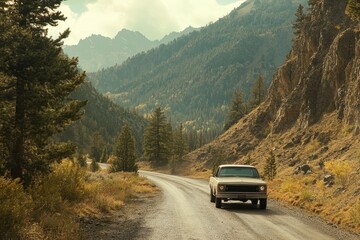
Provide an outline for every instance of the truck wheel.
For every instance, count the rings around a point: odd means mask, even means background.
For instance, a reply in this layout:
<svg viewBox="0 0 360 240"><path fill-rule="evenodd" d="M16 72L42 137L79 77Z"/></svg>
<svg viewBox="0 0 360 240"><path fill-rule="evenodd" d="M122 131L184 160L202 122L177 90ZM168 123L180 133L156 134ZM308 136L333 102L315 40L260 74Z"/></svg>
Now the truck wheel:
<svg viewBox="0 0 360 240"><path fill-rule="evenodd" d="M215 201L215 196L213 194L212 188L210 191L210 202L214 203Z"/></svg>
<svg viewBox="0 0 360 240"><path fill-rule="evenodd" d="M222 204L222 199L220 198L215 197L215 204L216 208L221 208Z"/></svg>
<svg viewBox="0 0 360 240"><path fill-rule="evenodd" d="M254 200L251 200L252 205L257 205L258 204L258 200L256 199L252 199Z"/></svg>
<svg viewBox="0 0 360 240"><path fill-rule="evenodd" d="M266 209L267 205L267 199L260 199L260 209Z"/></svg>

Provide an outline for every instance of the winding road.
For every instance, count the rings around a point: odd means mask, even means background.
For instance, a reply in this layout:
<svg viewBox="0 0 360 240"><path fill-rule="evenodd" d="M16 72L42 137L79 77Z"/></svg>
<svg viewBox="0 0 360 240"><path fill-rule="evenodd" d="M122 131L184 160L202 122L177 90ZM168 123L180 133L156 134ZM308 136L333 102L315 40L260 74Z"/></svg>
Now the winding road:
<svg viewBox="0 0 360 240"><path fill-rule="evenodd" d="M263 239L305 240L358 239L356 236L340 230L325 223L316 217L305 213L282 206L274 201L268 201L268 210L261 210L256 206L246 203L240 203L230 202L223 204L223 209L216 209L213 203L210 202L208 181L203 180L193 179L150 172L140 171L140 175L144 176L158 186L162 192L155 205L149 212L144 215L144 221L137 239L162 240L181 240L185 240L254 239L256 240Z"/></svg>

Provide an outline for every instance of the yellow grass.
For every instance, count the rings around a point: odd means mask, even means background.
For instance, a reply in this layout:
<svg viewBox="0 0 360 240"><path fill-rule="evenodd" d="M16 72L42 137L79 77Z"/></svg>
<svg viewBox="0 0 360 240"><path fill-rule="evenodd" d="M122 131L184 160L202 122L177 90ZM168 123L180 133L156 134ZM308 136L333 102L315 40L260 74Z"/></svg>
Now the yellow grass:
<svg viewBox="0 0 360 240"><path fill-rule="evenodd" d="M68 159L59 164L55 164L51 174L38 178L33 186L26 192L19 182L0 178L0 200L1 204L0 213L5 222L0 224L1 236L7 239L24 239L29 240L52 239L56 240L81 239L78 218L85 215L91 217L97 217L105 214L109 214L126 206L127 202L137 197L147 196L152 196L157 192L157 188L145 179L133 173L119 173L109 174L102 172L96 174L87 172L76 164Z"/></svg>

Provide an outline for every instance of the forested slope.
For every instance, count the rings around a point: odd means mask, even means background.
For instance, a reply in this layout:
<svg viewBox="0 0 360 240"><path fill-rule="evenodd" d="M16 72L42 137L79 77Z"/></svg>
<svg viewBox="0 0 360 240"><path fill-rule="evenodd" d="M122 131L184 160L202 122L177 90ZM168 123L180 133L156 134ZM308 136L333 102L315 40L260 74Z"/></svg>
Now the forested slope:
<svg viewBox="0 0 360 240"><path fill-rule="evenodd" d="M134 135L140 153L143 135L146 124L146 120L138 115L115 104L107 98L97 92L90 83L85 83L82 87L75 91L72 95L73 98L81 100L86 100L87 104L85 108L85 113L81 120L77 122L58 137L62 140L71 140L80 148L89 153L90 148L93 144L93 137L95 133L98 133L102 139L101 141L103 145L102 147L106 147L110 151L116 137L119 133L122 126L128 123Z"/></svg>
<svg viewBox="0 0 360 240"><path fill-rule="evenodd" d="M248 98L253 81L261 74L265 77L268 83L276 70L290 50L293 33L292 26L298 4L307 2L304 0L249 0L220 20L186 36L177 39L167 45L162 45L145 53L138 54L121 65L112 67L89 75L89 79L100 92L105 93L112 99L124 106L134 108L141 113L148 113L157 105L165 107L174 122L183 122L185 127L208 128L222 128L226 112L226 108L235 89L240 88Z"/></svg>

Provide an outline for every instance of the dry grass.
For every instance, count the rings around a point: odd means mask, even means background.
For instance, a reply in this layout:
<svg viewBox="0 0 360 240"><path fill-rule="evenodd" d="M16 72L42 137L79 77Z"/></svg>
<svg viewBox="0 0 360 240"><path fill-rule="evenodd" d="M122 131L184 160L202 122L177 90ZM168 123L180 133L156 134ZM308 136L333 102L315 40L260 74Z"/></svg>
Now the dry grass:
<svg viewBox="0 0 360 240"><path fill-rule="evenodd" d="M245 122L241 122L212 143L211 148L224 150L225 156L232 156L231 161L240 164L246 163L251 155L251 163L261 169L265 164L269 149L273 150L276 156L278 167L277 178L269 182L269 193L270 197L289 204L300 207L318 214L325 219L347 229L360 233L360 149L360 140L359 135L354 135L354 126L345 124L337 119L337 113L332 113L323 117L319 123L311 125L306 128L301 128L297 125L282 133L272 133L265 139L257 139L252 137ZM211 155L205 147L187 156L187 160L192 162L192 169L201 176L204 167L210 168L207 164L211 159ZM256 148L248 152L235 151L230 147L244 141L252 142ZM311 174L304 175L304 173L294 174L294 170L306 162L311 168ZM335 178L333 186L326 186L323 179L326 174L333 174ZM299 139L294 145L287 145L294 139ZM325 166L319 164L326 162ZM324 140L323 136L329 138Z"/></svg>
<svg viewBox="0 0 360 240"><path fill-rule="evenodd" d="M343 227L356 232L360 233L360 203L359 196L354 194L358 188L359 176L356 174L352 174L353 170L360 167L355 161L350 161L330 160L326 165L325 170L317 170L309 175L290 175L280 177L269 183L269 193L270 197L308 210L318 214L323 217ZM322 178L326 173L332 173L335 177L335 185L330 187L326 186Z"/></svg>
<svg viewBox="0 0 360 240"><path fill-rule="evenodd" d="M38 178L35 183L28 191L24 191L22 185L17 182L0 178L0 225L1 239L21 239L31 240L54 239L54 240L81 239L81 234L78 220L80 215L93 216L99 216L103 214L109 214L121 208L126 206L127 201L140 196L151 196L157 192L157 188L148 182L147 180L132 173L124 173L108 174L105 172L95 173L89 173L70 160L65 160L60 164L55 164L51 174Z"/></svg>
<svg viewBox="0 0 360 240"><path fill-rule="evenodd" d="M133 173L116 173L108 174L103 172L101 173L91 174L86 184L86 191L88 194L84 202L85 204L81 210L81 214L85 214L89 212L89 209L92 209L92 212L103 213L110 213L123 207L127 201L139 195L147 194L151 195L157 192L156 187L148 182L145 178L140 177Z"/></svg>

